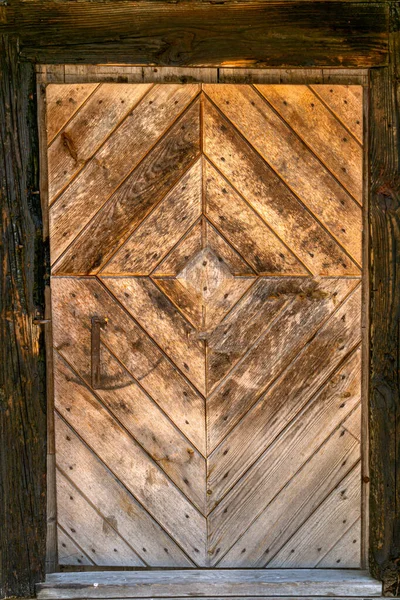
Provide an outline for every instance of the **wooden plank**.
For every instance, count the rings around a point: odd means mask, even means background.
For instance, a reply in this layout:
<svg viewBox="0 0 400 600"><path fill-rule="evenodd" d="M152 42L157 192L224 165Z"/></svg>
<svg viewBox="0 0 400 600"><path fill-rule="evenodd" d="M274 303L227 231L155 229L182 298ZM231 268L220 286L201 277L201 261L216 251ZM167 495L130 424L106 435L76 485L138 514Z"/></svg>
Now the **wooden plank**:
<svg viewBox="0 0 400 600"><path fill-rule="evenodd" d="M358 519L347 531L337 543L320 561L317 566L319 568L324 568L328 565L336 564L338 568L347 568L349 569L358 568L360 560L361 532L361 519Z"/></svg>
<svg viewBox="0 0 400 600"><path fill-rule="evenodd" d="M178 274L176 279L189 293L194 292L202 309L202 317L198 326L199 336L209 335L232 307L243 295L255 281L255 277L234 277L227 265L223 262L222 258L217 256L209 246L205 245L201 252L195 255Z"/></svg>
<svg viewBox="0 0 400 600"><path fill-rule="evenodd" d="M100 512L108 517L129 542L132 547L147 565L154 567L186 567L193 566L192 562L141 505L126 489L62 419L57 415L56 422L57 446L57 456L58 464L63 472L68 473L68 477ZM59 548L62 553L62 538L59 538ZM74 564L70 562L64 561L65 564ZM75 516L81 519L81 514Z"/></svg>
<svg viewBox="0 0 400 600"><path fill-rule="evenodd" d="M206 522L204 518L175 486L134 440L102 406L80 379L58 355L55 361L55 382L56 408L63 417L96 453L99 457L146 509L179 544L196 564L204 566L206 560L204 543ZM188 515L185 520L185 527L182 526L182 515ZM172 506L176 507L174 511L170 511Z"/></svg>
<svg viewBox="0 0 400 600"><path fill-rule="evenodd" d="M205 135L204 152L217 168L254 208L273 230L314 275L359 275L359 269L340 248L324 229L304 208L304 207L262 159L241 137L234 129L228 120L223 118L207 100L204 104L204 125Z"/></svg>
<svg viewBox="0 0 400 600"><path fill-rule="evenodd" d="M310 274L300 262L273 232L244 201L221 175L209 163L205 161L205 211L207 217L222 233L241 255L245 257L254 270L259 275L281 275L304 276Z"/></svg>
<svg viewBox="0 0 400 600"><path fill-rule="evenodd" d="M236 276L254 275L255 273L248 263L239 253L235 251L220 234L210 223L206 223L205 231L207 243L217 256L220 259L227 265L231 273Z"/></svg>
<svg viewBox="0 0 400 600"><path fill-rule="evenodd" d="M287 373L277 382L272 390L257 405L253 411L247 414L240 426L230 434L218 450L209 458L208 487L213 491L213 501L216 505L231 487L231 492L216 510L213 520L222 524L221 516L225 506L233 507L235 497L240 495L247 488L253 490L246 495L246 506L250 505L250 496L256 494L264 503L273 491L274 486L282 487L295 471L298 461L302 462L327 437L334 427L340 425L344 419L360 401L360 350L348 358L342 368L335 372L341 357L332 356L332 365L328 370L326 362L318 365L318 375L303 399L300 390L300 384L304 389L307 378L299 376L302 382L293 380L293 390L289 394L287 383L290 377ZM311 355L303 352L302 359L292 366L292 376L301 365L305 369L305 361L313 365ZM264 497L258 488L272 477L272 481L267 485ZM275 420L268 407L276 397ZM242 457L238 451L238 441L242 439ZM257 418L261 420L264 427L252 424ZM317 431L311 432L316 423L314 419L318 420ZM231 460L218 460L229 455ZM235 510L240 512L244 508L238 506ZM283 401L286 392L287 406ZM263 407L269 418L263 415ZM315 393L321 385L321 390ZM271 425L267 426L268 419Z"/></svg>
<svg viewBox="0 0 400 600"><path fill-rule="evenodd" d="M359 443L345 430L341 428L330 437L321 448L303 467L301 477L294 477L281 491L260 515L255 518L244 534L224 557L219 561L218 565L223 568L228 568L233 565L237 568L243 565L249 568L256 568L265 567L269 561L292 536L301 525L312 513L326 496L343 478L346 474L360 459L360 450ZM281 511L284 505L286 510Z"/></svg>
<svg viewBox="0 0 400 600"><path fill-rule="evenodd" d="M363 142L363 90L357 86L349 85L339 87L334 85L312 85L311 88L342 122L361 143Z"/></svg>
<svg viewBox="0 0 400 600"><path fill-rule="evenodd" d="M387 64L388 42L388 5L381 3L287 1L267 3L257 0L212 4L198 1L173 5L147 1L137 4L132 1L121 3L116 0L104 2L99 7L88 1L80 2L74 10L53 0L45 3L40 0L33 0L28 3L18 0L3 7L4 17L0 32L17 33L21 38L21 49L23 57L43 63L124 63L136 65L197 66L318 67L369 67ZM279 37L265 32L279 32ZM93 22L97 27L93 33Z"/></svg>
<svg viewBox="0 0 400 600"><path fill-rule="evenodd" d="M176 123L143 160L77 238L52 271L56 274L96 274L140 223L143 218L151 211L185 172L188 167L200 154L199 113L199 106L196 102ZM159 165L165 167L160 171Z"/></svg>
<svg viewBox="0 0 400 600"><path fill-rule="evenodd" d="M208 357L207 372L207 377L210 393L245 354L262 334L266 331L282 308L288 303L287 297L276 289L276 279L264 279L256 282L250 293L246 294L223 322L218 325L207 340L207 353Z"/></svg>
<svg viewBox="0 0 400 600"><path fill-rule="evenodd" d="M303 465L315 455L326 440L360 402L359 369L350 360L344 370L339 371L339 376L344 375L346 379L340 382L343 386L337 392L332 394L331 384L323 387L321 391L305 409L301 411L293 421L288 423L286 428L274 442L259 458L225 497L209 517L209 538L214 559L214 563L236 542L251 523L273 501L275 496L294 478L298 477L303 482L296 485L307 487L307 482L301 472ZM313 565L300 564L307 554L296 555L292 566L300 568ZM344 393L352 394L342 409ZM246 566L246 556L241 559L241 566ZM361 509L361 501L358 505L358 517ZM346 367L354 372L348 374Z"/></svg>
<svg viewBox="0 0 400 600"><path fill-rule="evenodd" d="M362 426L361 417L360 413L356 412L348 419L347 419L346 423L346 427L349 432L357 439L361 442L362 440Z"/></svg>
<svg viewBox="0 0 400 600"><path fill-rule="evenodd" d="M81 107L76 112L50 145L48 152L49 200L51 204L68 185L73 178L84 168L90 159L141 100L147 88L141 85L123 84L103 84L96 87Z"/></svg>
<svg viewBox="0 0 400 600"><path fill-rule="evenodd" d="M0 419L1 445L0 486L2 498L2 507L0 519L0 548L1 560L0 597L33 596L35 583L44 579L46 532L46 395L44 337L41 329L33 323L37 313L44 310L44 283L45 261L38 173L39 157L36 112L36 87L34 66L19 62L18 40L0 35L0 197L2 220L2 229L0 251Z"/></svg>
<svg viewBox="0 0 400 600"><path fill-rule="evenodd" d="M96 88L98 84L64 85L55 85L50 84L46 88L47 132L47 142L51 143L54 138L62 128L71 118Z"/></svg>
<svg viewBox="0 0 400 600"><path fill-rule="evenodd" d="M259 85L255 86L260 92L322 162L356 200L361 204L363 200L363 180L362 176L363 156L362 148L345 127L335 117L313 92L313 88L301 85ZM337 102L346 106L348 94L347 89L343 90L342 86L335 86ZM355 115L362 116L362 88L358 86L358 110ZM363 119L359 119L360 125Z"/></svg>
<svg viewBox="0 0 400 600"><path fill-rule="evenodd" d="M335 338L340 339L343 333L348 340L347 345L349 351L356 345L361 336L361 331L357 314L356 319L358 330L351 331L351 325L343 332L341 319L346 309L342 309L338 315L333 316L310 343L304 348L276 381L273 386L260 396L257 402L225 440L219 445L209 457L209 485L217 497L231 486L239 476L243 474L286 424L290 422L318 389L325 380L329 378L344 358L342 353L336 353ZM349 427L355 427L356 416L347 422ZM313 371L312 377L308 369ZM332 383L337 380L334 376ZM358 365L358 375L360 370Z"/></svg>
<svg viewBox="0 0 400 600"><path fill-rule="evenodd" d="M361 85L368 85L368 69L352 69L348 68L344 69L314 68L299 68L293 69L287 68L265 69L256 68L224 67L219 68L219 83L260 84L322 84L327 83Z"/></svg>
<svg viewBox="0 0 400 600"><path fill-rule="evenodd" d="M324 322L334 309L337 302L351 291L354 285L354 280L330 280L322 279L318 282L311 280L288 280L286 291L283 286L280 292L291 297L290 301L267 331L267 335L262 335L246 355L229 374L228 378L223 382L207 400L207 415L209 451L213 450L248 411L262 393L293 359ZM352 319L359 318L359 292L350 304Z"/></svg>
<svg viewBox="0 0 400 600"><path fill-rule="evenodd" d="M361 489L360 483L361 479L361 467L359 463L340 483L335 489L320 505L317 509L288 542L275 556L268 565L272 568L311 568L316 567L321 557L329 552L336 543L348 531L348 524L353 522L360 518L361 499L360 495ZM361 546L358 538L358 560L353 568L360 568L360 554ZM347 566L341 564L342 568Z"/></svg>
<svg viewBox="0 0 400 600"><path fill-rule="evenodd" d="M168 192L161 202L140 225L105 266L101 271L102 275L116 274L121 275L125 274L147 276L155 269L158 264L188 230L198 219L201 215L202 205L202 165L199 159ZM199 134L199 123L195 123L196 133Z"/></svg>
<svg viewBox="0 0 400 600"><path fill-rule="evenodd" d="M384 580L385 593L396 593L399 575L399 566L397 562L400 528L398 475L399 455L399 400L400 394L397 364L399 360L399 320L400 290L396 282L400 274L399 236L400 176L400 153L399 146L400 124L399 110L400 94L399 80L400 12L399 4L395 3L391 8L391 64L390 69L371 72L370 105L369 120L370 142L369 212L371 225L370 244L371 275L370 318L370 386L369 390L370 490L370 568L374 576Z"/></svg>
<svg viewBox="0 0 400 600"><path fill-rule="evenodd" d="M361 209L353 199L341 187L316 158L280 119L250 86L236 86L203 84L206 93L226 116L262 156L309 209L317 219L321 221L327 229L357 263L361 265ZM343 217L348 226L343 228Z"/></svg>
<svg viewBox="0 0 400 600"><path fill-rule="evenodd" d="M152 282L145 278L103 277L101 279L114 296L118 299L134 318L156 342L178 367L180 371L188 378L201 394L205 394L205 358L204 343L196 337L194 328L186 321L182 317L175 308Z"/></svg>
<svg viewBox="0 0 400 600"><path fill-rule="evenodd" d="M156 402L148 396L133 378L111 354L104 345L100 352L101 376L99 386L96 390L96 395L132 436L201 512L205 513L205 500L206 496L204 483L206 475L206 466L204 458L189 442L159 408ZM77 371L78 375L83 376L81 370L78 365ZM157 432L154 431L154 423L157 423Z"/></svg>
<svg viewBox="0 0 400 600"><path fill-rule="evenodd" d="M178 372L157 347L106 291L99 282L92 278L53 278L52 285L54 291L53 310L54 343L56 348L68 361L74 369L81 370L86 383L90 386L90 319L92 315L104 315L109 317L107 325L102 332L102 338L107 346L131 374L133 374L143 387L186 436L205 455L205 410L204 401Z"/></svg>
<svg viewBox="0 0 400 600"><path fill-rule="evenodd" d="M199 90L197 84L184 86L171 84L167 86L155 87L147 94L146 98L121 125L100 149L95 156L66 189L51 208L50 213L51 257L53 262L57 259L104 203L183 111ZM150 90L151 84L139 84L135 87L141 97Z"/></svg>
<svg viewBox="0 0 400 600"><path fill-rule="evenodd" d="M38 84L63 83L65 82L65 64L51 65L40 64L36 63L35 65L36 79Z"/></svg>
<svg viewBox="0 0 400 600"><path fill-rule="evenodd" d="M127 83L143 83L143 72L142 67L127 66L95 65L86 65L64 64L65 80L66 83L91 82L104 82Z"/></svg>
<svg viewBox="0 0 400 600"><path fill-rule="evenodd" d="M180 67L145 66L143 69L143 81L150 83L192 83L196 82L211 83L218 83L218 68L212 68Z"/></svg>
<svg viewBox="0 0 400 600"><path fill-rule="evenodd" d="M139 567L146 566L107 520L94 509L64 475L58 471L57 478L58 520L65 531L71 532L79 545L83 550L96 565L110 566L122 564Z"/></svg>
<svg viewBox="0 0 400 600"><path fill-rule="evenodd" d="M57 534L59 542L59 565L73 565L80 566L89 565L93 566L94 564L91 559L87 556L65 532L60 526L57 529Z"/></svg>
<svg viewBox="0 0 400 600"><path fill-rule="evenodd" d="M381 596L381 584L368 575L366 571L332 570L319 569L315 570L244 570L202 570L135 572L59 573L48 575L45 583L38 585L38 600L58 600L62 593L67 600L71 598L174 597L202 596L231 597L232 593L236 596L255 596L264 598L268 596L282 596L295 597L320 595L345 597L364 596Z"/></svg>
<svg viewBox="0 0 400 600"><path fill-rule="evenodd" d="M179 240L179 242L157 266L152 273L152 277L174 277L183 269L189 257L194 255L202 249L202 229L203 227L201 219Z"/></svg>

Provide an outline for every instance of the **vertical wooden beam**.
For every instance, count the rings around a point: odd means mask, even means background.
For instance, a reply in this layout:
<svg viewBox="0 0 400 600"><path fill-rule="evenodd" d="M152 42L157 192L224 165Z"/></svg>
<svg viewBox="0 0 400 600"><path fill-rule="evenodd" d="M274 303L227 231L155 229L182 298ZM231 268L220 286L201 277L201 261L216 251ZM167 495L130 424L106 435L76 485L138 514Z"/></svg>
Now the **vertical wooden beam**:
<svg viewBox="0 0 400 600"><path fill-rule="evenodd" d="M43 579L45 555L46 461L46 421L45 366L42 328L32 322L43 307L44 291L44 251L38 179L38 137L36 119L36 99L34 65L18 62L18 41L7 36L0 36L0 200L2 217L0 255L0 506L0 597L33 595L35 582Z"/></svg>
<svg viewBox="0 0 400 600"><path fill-rule="evenodd" d="M371 70L370 109L370 212L371 246L371 324L370 433L370 566L372 574L383 581L385 592L396 596L400 591L400 380L399 376L400 360L400 124L399 102L400 98L400 32L400 3L392 3L391 8L390 56L389 68Z"/></svg>

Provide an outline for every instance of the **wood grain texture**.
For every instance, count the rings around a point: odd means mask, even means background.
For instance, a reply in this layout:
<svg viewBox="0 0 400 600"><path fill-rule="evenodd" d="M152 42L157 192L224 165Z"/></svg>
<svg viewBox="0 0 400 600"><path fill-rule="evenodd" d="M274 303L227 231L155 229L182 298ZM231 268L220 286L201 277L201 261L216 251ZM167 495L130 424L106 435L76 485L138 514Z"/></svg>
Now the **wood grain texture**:
<svg viewBox="0 0 400 600"><path fill-rule="evenodd" d="M34 70L31 65L18 63L17 40L0 35L0 200L2 216L0 254L0 315L0 365L0 419L1 451L0 484L2 507L0 519L0 596L33 596L35 582L43 580L45 567L46 511L46 404L44 340L42 330L33 323L37 311L44 311L45 244L42 238L42 225L38 173L39 154L36 115L36 96Z"/></svg>
<svg viewBox="0 0 400 600"><path fill-rule="evenodd" d="M280 177L313 214L318 219L322 221L326 228L357 263L361 265L361 210L354 200L347 194L330 174L292 131L260 97L251 86L236 86L203 84L205 92ZM343 214L346 215L347 228L343 226Z"/></svg>
<svg viewBox="0 0 400 600"><path fill-rule="evenodd" d="M292 597L306 597L317 595L326 590L328 594L345 598L355 596L363 597L380 596L382 586L364 571L326 570L315 571L307 569L297 570L289 569L284 571L280 570L260 571L238 569L234 571L215 570L211 572L207 570L200 571L192 570L170 572L134 572L114 573L110 572L96 573L57 573L46 576L46 582L38 586L39 600L58 600L63 593L65 598L97 598L148 597L227 597L240 594L239 598L250 596L271 598L275 596Z"/></svg>
<svg viewBox="0 0 400 600"><path fill-rule="evenodd" d="M55 137L68 121L72 118L74 114L94 91L99 84L91 84L85 83L80 85L66 85L62 86L49 84L46 88L47 136L48 143L51 143Z"/></svg>
<svg viewBox="0 0 400 600"><path fill-rule="evenodd" d="M57 200L50 210L50 226L52 238L51 258L53 263L59 257L76 235L90 220L159 139L164 132L164 128L170 126L192 100L199 89L197 85L180 86L174 85L151 89L151 85L143 84L135 86L138 101L148 92L146 98L121 125L114 134L101 148L94 158ZM87 185L87 178L93 181L89 191Z"/></svg>
<svg viewBox="0 0 400 600"><path fill-rule="evenodd" d="M399 140L400 130L399 102L400 92L398 83L400 31L400 7L396 2L392 7L391 44L392 68L371 73L370 126L370 183L371 255L371 300L370 307L371 329L371 366L369 408L371 489L370 494L370 562L372 574L384 581L385 591L396 594L398 589L399 567L397 559L400 552L400 537L398 473L399 382L397 365L399 360L399 287L397 283L400 274L399 233L400 182L399 174L400 162Z"/></svg>
<svg viewBox="0 0 400 600"><path fill-rule="evenodd" d="M340 88L330 85L318 85L310 85L313 91L340 120L355 137L362 143L364 135L363 128L363 115L362 96L363 88L355 86L340 86Z"/></svg>
<svg viewBox="0 0 400 600"><path fill-rule="evenodd" d="M25 2L18 0L3 8L3 16L0 32L18 33L21 37L21 49L24 57L41 63L126 63L138 65L195 66L212 66L301 67L306 66L367 67L387 64L388 40L388 7L386 3L321 2L295 1L266 3L258 0L212 4L199 1L178 3L174 5L148 1L139 3L110 1L95 5L88 1L79 2L75 7L54 1L44 3L39 0Z"/></svg>
<svg viewBox="0 0 400 600"><path fill-rule="evenodd" d="M194 566L190 560L132 495L126 488L92 452L71 428L57 414L56 421L56 433L58 466L61 471L68 474L69 478L88 500L93 505L120 531L123 532L130 545L146 564L155 567L175 567L179 565L183 567ZM60 552L64 555L63 564L72 564L68 561L63 548L62 539L59 539ZM74 510L74 515L78 528L83 515ZM93 555L93 563L98 563Z"/></svg>
<svg viewBox="0 0 400 600"><path fill-rule="evenodd" d="M308 86L277 86L170 84L125 84L123 89L140 101L111 133L106 128L106 141L81 170L54 203L51 238L55 248L52 280L57 410L72 432L61 437L58 465L60 473L60 526L96 565L103 565L109 554L111 565L182 566L267 568L275 555L281 560L293 538L300 550L291 557L291 566L314 566L344 537L350 526L335 527L338 514L336 486L349 474L346 456L352 454L351 468L360 458L360 439L354 414L360 402L361 276L360 265L362 162L361 145ZM327 545L321 555L311 557L307 538L315 549L326 525L318 527L313 516L319 505L327 507ZM71 130L89 110L100 124L95 108L101 84L68 123ZM352 523L361 518L360 481L352 487ZM103 321L94 357L91 339L93 318ZM288 501L294 507L291 522L281 531ZM131 533L136 519L151 541ZM94 543L105 547L99 554L87 546L91 527ZM343 135L351 138L351 158L346 162ZM270 531L271 556L260 549ZM293 505L293 494L304 495L310 500ZM76 487L77 501L64 492L69 485ZM339 448L338 430L349 441ZM91 375L95 358L97 378L94 386ZM275 107L282 95L287 108ZM109 526L110 540L100 541ZM347 179L341 167L347 164L350 175ZM68 458L75 447L76 462Z"/></svg>
<svg viewBox="0 0 400 600"><path fill-rule="evenodd" d="M142 221L143 217L149 213L183 174L200 153L199 132L199 106L196 104L183 115L154 149L138 166L120 187L101 211L75 240L54 269L57 274L77 273L90 274L98 272L106 262ZM164 168L161 178L158 166L160 162L165 165L169 163L171 168ZM111 221L114 227L108 227Z"/></svg>
<svg viewBox="0 0 400 600"><path fill-rule="evenodd" d="M212 105L206 101L204 109L205 115L205 141L204 150L207 157L251 205L272 229L314 275L359 275L359 269L321 225L304 207L278 176L250 145L245 143L228 119L224 119Z"/></svg>
<svg viewBox="0 0 400 600"><path fill-rule="evenodd" d="M96 87L72 119L63 123L62 130L51 143L48 152L49 201L51 205L59 194L86 164L104 142L140 100L143 93L143 87L138 95L137 86L121 84L103 84ZM50 112L50 125L52 121Z"/></svg>
<svg viewBox="0 0 400 600"><path fill-rule="evenodd" d="M362 179L362 148L353 137L348 135L348 131L310 89L306 86L260 86L255 86L265 98L284 119L287 124L291 127L319 159L361 205L363 200ZM359 118L362 114L362 88L360 87L354 95L353 109ZM343 102L348 102L345 96L348 88L342 91L341 86L335 86L337 104L346 106Z"/></svg>

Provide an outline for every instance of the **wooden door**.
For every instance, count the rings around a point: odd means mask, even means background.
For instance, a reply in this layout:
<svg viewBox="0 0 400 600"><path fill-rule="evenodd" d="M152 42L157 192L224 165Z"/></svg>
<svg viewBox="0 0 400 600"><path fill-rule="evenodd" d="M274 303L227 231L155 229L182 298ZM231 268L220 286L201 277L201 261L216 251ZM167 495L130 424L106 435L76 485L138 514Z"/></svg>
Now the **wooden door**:
<svg viewBox="0 0 400 600"><path fill-rule="evenodd" d="M89 84L47 86L47 102L54 355L59 560L61 564L143 567L360 567L361 509L360 443L361 359L362 169L362 89L355 86L176 84Z"/></svg>

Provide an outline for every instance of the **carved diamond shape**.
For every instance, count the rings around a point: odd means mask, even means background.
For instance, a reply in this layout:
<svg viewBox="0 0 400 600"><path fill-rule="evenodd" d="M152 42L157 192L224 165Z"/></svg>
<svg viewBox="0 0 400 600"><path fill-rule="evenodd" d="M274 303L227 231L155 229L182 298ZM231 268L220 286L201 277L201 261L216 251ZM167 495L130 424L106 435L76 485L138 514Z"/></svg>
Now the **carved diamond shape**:
<svg viewBox="0 0 400 600"><path fill-rule="evenodd" d="M216 255L211 248L206 247L192 257L186 266L178 273L176 277L188 290L192 290L206 302L222 287L227 280L232 280L233 276L226 265L221 258Z"/></svg>

